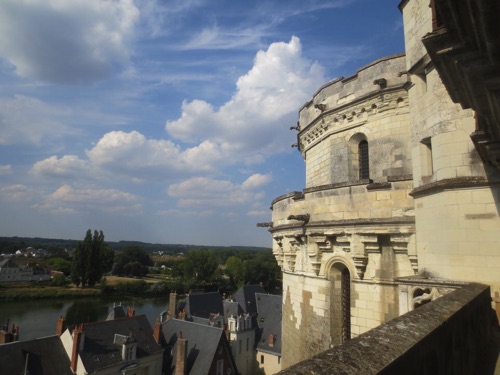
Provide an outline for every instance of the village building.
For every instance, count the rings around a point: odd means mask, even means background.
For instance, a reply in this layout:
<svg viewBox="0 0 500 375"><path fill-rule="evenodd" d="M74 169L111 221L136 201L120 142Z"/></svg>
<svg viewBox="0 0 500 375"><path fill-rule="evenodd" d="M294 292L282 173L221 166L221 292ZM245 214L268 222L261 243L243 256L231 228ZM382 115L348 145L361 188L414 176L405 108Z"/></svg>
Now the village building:
<svg viewBox="0 0 500 375"><path fill-rule="evenodd" d="M280 372L281 368L281 358L282 336L281 332L282 316L282 297L278 295L256 293L257 317L258 331L257 335L256 358L259 369L263 370L265 374L275 374Z"/></svg>
<svg viewBox="0 0 500 375"><path fill-rule="evenodd" d="M74 375L70 368L70 357L68 356L59 336L55 335L26 341L16 341L0 345L0 374L18 374L41 375L47 374Z"/></svg>
<svg viewBox="0 0 500 375"><path fill-rule="evenodd" d="M231 349L225 335L224 331L220 328L209 325L176 319L171 319L162 326L162 332L166 345L166 374L179 375L183 374L196 375L203 375L238 374L237 368L231 353Z"/></svg>
<svg viewBox="0 0 500 375"><path fill-rule="evenodd" d="M183 302L177 304L177 295L171 292L168 311L162 314L163 333L167 342L167 337L175 338L177 333L166 327L171 327L171 321L183 321L189 328L191 333L202 327L211 327L223 333L238 374L249 375L260 369L269 375L281 370L281 296L268 295L260 285L247 285L242 287L233 295L225 298L218 292L200 292L190 293ZM196 357L203 346L199 345L190 357ZM194 369L198 367L191 363L187 368ZM218 335L212 342L212 346L219 340ZM172 355L171 368L175 365L175 360ZM189 340L185 331L183 329L183 337ZM211 336L207 332L207 339Z"/></svg>
<svg viewBox="0 0 500 375"><path fill-rule="evenodd" d="M499 98L500 52L498 23L486 15L500 11L498 2L484 0L477 4L466 0L456 2L419 0L403 0L399 6L403 15L406 53L381 58L361 68L351 77L337 79L322 86L300 110L297 130L297 146L306 163L306 187L301 191L284 194L272 201L272 221L269 225L273 240L273 252L283 272L282 367L287 367L349 340L471 282L488 284L498 309L500 288L500 151L500 102Z"/></svg>
<svg viewBox="0 0 500 375"><path fill-rule="evenodd" d="M28 265L19 265L10 258L5 259L0 261L0 282L26 281L47 280L51 277L50 271L46 270L35 270Z"/></svg>
<svg viewBox="0 0 500 375"><path fill-rule="evenodd" d="M75 374L104 374L151 375L160 375L162 371L164 349L154 336L153 331L145 315L136 315L132 313L125 317L97 322L79 324L66 328L62 317L58 322L57 331L65 351L70 360L70 369Z"/></svg>

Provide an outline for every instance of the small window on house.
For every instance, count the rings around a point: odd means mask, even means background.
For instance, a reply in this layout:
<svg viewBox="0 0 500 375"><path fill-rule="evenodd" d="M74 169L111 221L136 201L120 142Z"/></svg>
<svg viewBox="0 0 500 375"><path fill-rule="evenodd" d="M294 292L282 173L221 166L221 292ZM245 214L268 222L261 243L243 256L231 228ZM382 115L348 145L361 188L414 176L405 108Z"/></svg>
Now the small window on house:
<svg viewBox="0 0 500 375"><path fill-rule="evenodd" d="M260 362L262 364L264 364L264 355L261 355Z"/></svg>
<svg viewBox="0 0 500 375"><path fill-rule="evenodd" d="M280 363L281 358L279 355L277 359L278 363L279 365Z"/></svg>
<svg viewBox="0 0 500 375"><path fill-rule="evenodd" d="M359 178L360 180L369 179L369 154L368 143L365 139L358 144L358 152Z"/></svg>

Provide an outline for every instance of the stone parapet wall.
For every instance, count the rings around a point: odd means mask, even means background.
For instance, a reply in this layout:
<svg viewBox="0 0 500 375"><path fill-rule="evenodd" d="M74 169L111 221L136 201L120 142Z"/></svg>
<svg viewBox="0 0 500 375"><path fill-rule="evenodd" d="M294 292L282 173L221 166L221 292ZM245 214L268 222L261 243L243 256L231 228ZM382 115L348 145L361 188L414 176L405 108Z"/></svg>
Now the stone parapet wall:
<svg viewBox="0 0 500 375"><path fill-rule="evenodd" d="M401 85L405 83L405 78L398 74L405 70L405 61L404 54L397 55L389 56L377 60L359 69L356 74L346 78L343 77L332 81L324 85L314 94L313 99L302 107L299 113L299 122L301 125L301 129L305 129L311 123L323 112L334 109L338 109L357 100L368 96L378 91L380 87L373 81L385 79L384 87L393 87Z"/></svg>
<svg viewBox="0 0 500 375"><path fill-rule="evenodd" d="M498 327L498 323L491 309L490 289L486 286L479 284L469 284L361 335L341 345L325 351L316 356L283 370L281 374L287 375L356 374L465 374L493 374L499 348Z"/></svg>
<svg viewBox="0 0 500 375"><path fill-rule="evenodd" d="M297 195L286 196L273 204L273 227L278 227L298 223L287 218L291 215L310 214L310 223L328 221L358 219L396 218L414 217L413 206L413 199L409 194L413 188L412 180L403 180L381 185L372 185L362 181L349 184L344 184L339 187L326 186L304 191L303 195Z"/></svg>

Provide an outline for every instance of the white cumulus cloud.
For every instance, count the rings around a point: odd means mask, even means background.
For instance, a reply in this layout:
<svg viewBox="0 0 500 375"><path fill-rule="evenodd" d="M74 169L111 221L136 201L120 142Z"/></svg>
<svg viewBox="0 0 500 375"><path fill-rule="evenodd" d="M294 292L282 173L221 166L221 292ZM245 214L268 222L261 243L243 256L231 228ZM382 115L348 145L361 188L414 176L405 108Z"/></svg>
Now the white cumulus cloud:
<svg viewBox="0 0 500 375"><path fill-rule="evenodd" d="M172 137L190 143L196 143L206 140L216 143L223 152L235 162L243 161L249 163L262 160L267 156L280 152L288 148L293 141L293 134L287 130L296 120L298 108L304 103L325 80L321 66L304 58L300 41L297 37L292 37L288 43L280 42L271 44L266 51L261 50L256 55L253 67L237 80L235 92L231 99L219 108L215 108L208 102L201 100L185 101L182 106L182 115L176 120L166 122L166 129Z"/></svg>
<svg viewBox="0 0 500 375"><path fill-rule="evenodd" d="M92 165L114 172L139 177L146 177L163 179L173 173L181 175L213 171L216 163L222 159L220 150L211 142L204 142L195 147L183 151L179 146L169 140L161 139L148 139L142 134L136 131L129 132L113 131L104 135L93 148L87 151L87 155Z"/></svg>
<svg viewBox="0 0 500 375"><path fill-rule="evenodd" d="M85 173L89 171L89 167L88 162L80 159L75 155L66 155L58 159L57 156L52 156L46 159L36 162L32 168L32 172L37 175L54 176L73 176L76 174L80 174Z"/></svg>
<svg viewBox="0 0 500 375"><path fill-rule="evenodd" d="M134 36L134 27L141 13L132 0L4 0L0 3L0 55L14 66L18 75L46 82L69 84L87 83L102 79L111 73L114 64L125 64L130 56L130 44Z"/></svg>

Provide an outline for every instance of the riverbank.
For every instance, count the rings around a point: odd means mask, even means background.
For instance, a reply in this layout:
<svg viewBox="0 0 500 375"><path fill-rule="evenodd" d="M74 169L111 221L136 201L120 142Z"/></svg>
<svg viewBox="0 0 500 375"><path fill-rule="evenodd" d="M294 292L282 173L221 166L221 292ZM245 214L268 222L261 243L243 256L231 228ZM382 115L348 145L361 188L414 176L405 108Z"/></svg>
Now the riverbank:
<svg viewBox="0 0 500 375"><path fill-rule="evenodd" d="M175 283L149 278L140 279L114 276L109 276L104 279L102 283L93 288L81 288L69 283L65 285L54 285L53 281L9 282L0 283L0 301L17 301L28 300L51 299L61 299L100 296L115 296L128 295L153 296L170 292Z"/></svg>

